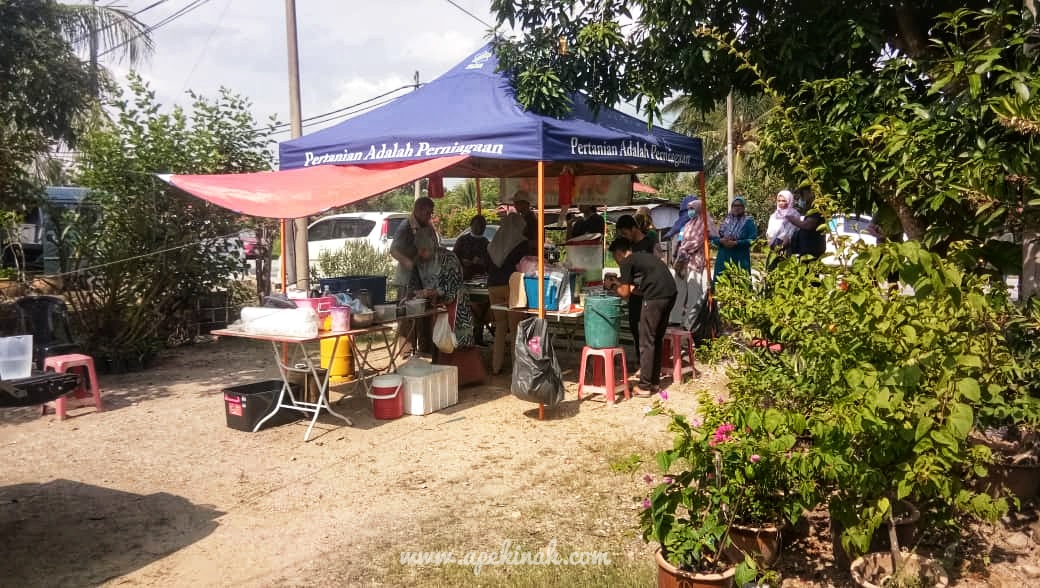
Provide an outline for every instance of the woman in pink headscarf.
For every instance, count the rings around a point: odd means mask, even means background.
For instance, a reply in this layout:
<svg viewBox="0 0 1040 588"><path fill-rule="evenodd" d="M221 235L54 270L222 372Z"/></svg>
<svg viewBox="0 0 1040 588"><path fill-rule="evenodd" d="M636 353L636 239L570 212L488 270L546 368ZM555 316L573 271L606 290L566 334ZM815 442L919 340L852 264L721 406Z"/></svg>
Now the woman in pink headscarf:
<svg viewBox="0 0 1040 588"><path fill-rule="evenodd" d="M681 288L671 317L682 324L688 330L695 321L706 298L708 288L707 269L707 261L705 249L705 224L709 238L718 236L718 232L712 217L702 210L703 201L698 198L689 202L689 221L684 225L681 244L678 250L674 267L679 281L684 283L685 288ZM682 308L681 317L674 310Z"/></svg>

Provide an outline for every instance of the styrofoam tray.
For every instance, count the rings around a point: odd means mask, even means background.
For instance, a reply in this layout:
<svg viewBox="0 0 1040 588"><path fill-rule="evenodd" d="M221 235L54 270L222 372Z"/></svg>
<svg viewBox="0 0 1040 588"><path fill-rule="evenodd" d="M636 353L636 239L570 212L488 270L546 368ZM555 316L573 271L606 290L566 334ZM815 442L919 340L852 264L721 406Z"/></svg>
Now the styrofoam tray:
<svg viewBox="0 0 1040 588"><path fill-rule="evenodd" d="M422 376L412 376L402 375L404 382L404 413L412 415L423 415L440 410L458 403L458 368L454 366L447 366L433 365L429 374Z"/></svg>

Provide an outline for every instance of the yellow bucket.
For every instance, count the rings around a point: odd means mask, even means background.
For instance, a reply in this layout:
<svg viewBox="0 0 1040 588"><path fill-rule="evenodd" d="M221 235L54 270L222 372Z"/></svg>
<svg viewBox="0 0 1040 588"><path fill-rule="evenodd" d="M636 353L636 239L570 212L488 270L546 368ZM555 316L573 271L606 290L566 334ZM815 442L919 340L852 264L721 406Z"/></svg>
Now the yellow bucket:
<svg viewBox="0 0 1040 588"><path fill-rule="evenodd" d="M331 338L320 340L320 366L329 370L329 383L334 385L352 381L354 377L352 350L348 337L340 337L335 339ZM326 319L326 323L331 323L331 317ZM326 324L324 328L329 329L330 324ZM332 357L334 347L336 356Z"/></svg>

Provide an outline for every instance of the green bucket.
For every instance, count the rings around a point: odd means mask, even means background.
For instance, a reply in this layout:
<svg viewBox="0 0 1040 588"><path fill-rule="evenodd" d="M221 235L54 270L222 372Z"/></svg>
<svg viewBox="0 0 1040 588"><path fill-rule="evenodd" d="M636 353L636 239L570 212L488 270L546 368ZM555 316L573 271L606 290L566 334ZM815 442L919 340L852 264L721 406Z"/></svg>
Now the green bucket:
<svg viewBox="0 0 1040 588"><path fill-rule="evenodd" d="M600 349L617 347L619 342L619 334L621 299L615 296L587 296L585 300L584 315L584 324L586 343L589 347Z"/></svg>

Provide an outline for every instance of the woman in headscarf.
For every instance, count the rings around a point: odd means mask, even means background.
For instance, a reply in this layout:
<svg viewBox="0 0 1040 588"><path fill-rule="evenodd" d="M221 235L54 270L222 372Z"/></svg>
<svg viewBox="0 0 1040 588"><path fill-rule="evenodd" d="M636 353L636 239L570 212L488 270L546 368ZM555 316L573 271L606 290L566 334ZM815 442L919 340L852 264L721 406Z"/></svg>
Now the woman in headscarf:
<svg viewBox="0 0 1040 588"><path fill-rule="evenodd" d="M734 264L750 274L751 264L750 253L751 245L757 236L757 228L755 222L746 213L746 200L741 196L736 196L731 205L730 212L725 218L719 228L719 235L711 239L712 244L719 248L715 263L712 285L716 282L720 274L726 269L727 265Z"/></svg>
<svg viewBox="0 0 1040 588"><path fill-rule="evenodd" d="M653 223L652 217L649 208L645 206L638 208L635 218L637 224L642 232L646 235L650 237L656 242L660 242L660 237L656 228Z"/></svg>
<svg viewBox="0 0 1040 588"><path fill-rule="evenodd" d="M491 306L508 307L509 301L509 280L526 252L525 220L520 214L510 213L501 219L499 228L488 247L488 254L491 264L488 270L487 284ZM492 360L492 373L498 375L503 371L507 347L511 346L515 335L517 325L523 317L523 313L494 310L495 333Z"/></svg>
<svg viewBox="0 0 1040 588"><path fill-rule="evenodd" d="M467 290L463 284L462 266L455 254L440 246L436 233L432 227L424 227L415 232L415 241L417 252L417 261L416 268L423 288L416 293L416 297L426 298L436 304L447 306L449 319L455 334L457 347L473 346L473 330L472 311Z"/></svg>
<svg viewBox="0 0 1040 588"><path fill-rule="evenodd" d="M712 217L702 210L702 200L694 199L688 203L689 222L684 225L681 244L677 253L674 267L678 277L684 282L685 298L677 299L675 307L680 309L679 321L685 329L690 329L697 317L706 299L708 283L705 244L705 233L710 238L718 236L718 232Z"/></svg>
<svg viewBox="0 0 1040 588"><path fill-rule="evenodd" d="M679 207L679 213L678 217L671 227L662 236L662 244L666 241L670 243L669 250L673 259L676 256L683 237L683 230L690 219L689 210L690 203L698 198L693 195L687 195L682 200Z"/></svg>

